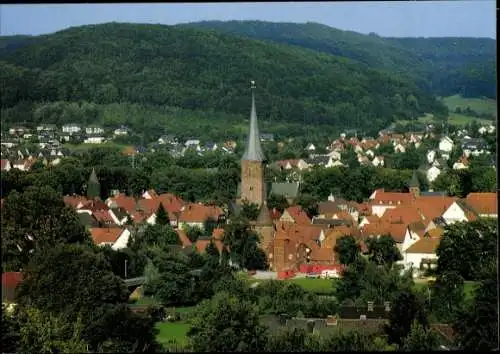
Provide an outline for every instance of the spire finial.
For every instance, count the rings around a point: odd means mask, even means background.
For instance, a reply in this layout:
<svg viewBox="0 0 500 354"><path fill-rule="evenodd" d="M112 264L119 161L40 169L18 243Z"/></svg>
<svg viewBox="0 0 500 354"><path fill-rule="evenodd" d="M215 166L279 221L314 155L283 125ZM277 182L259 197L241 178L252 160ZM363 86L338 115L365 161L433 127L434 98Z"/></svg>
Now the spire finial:
<svg viewBox="0 0 500 354"><path fill-rule="evenodd" d="M252 80L250 81L251 85L251 88L252 90L256 88L256 84L254 80Z"/></svg>

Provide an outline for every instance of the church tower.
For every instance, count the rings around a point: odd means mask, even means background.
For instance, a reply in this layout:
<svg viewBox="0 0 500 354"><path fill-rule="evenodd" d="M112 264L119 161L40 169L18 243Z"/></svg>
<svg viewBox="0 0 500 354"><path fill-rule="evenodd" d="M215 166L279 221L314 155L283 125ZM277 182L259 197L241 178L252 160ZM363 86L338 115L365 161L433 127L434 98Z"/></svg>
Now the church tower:
<svg viewBox="0 0 500 354"><path fill-rule="evenodd" d="M416 171L413 171L412 177L409 183L409 192L416 198L420 196L420 183L419 183Z"/></svg>
<svg viewBox="0 0 500 354"><path fill-rule="evenodd" d="M260 142L260 137L257 120L254 92L255 90L255 82L252 80L252 101L250 123L250 128L245 151L242 158L241 167L241 201L245 201L256 204L260 207L266 200L266 188L264 178L264 167L263 163L265 159Z"/></svg>

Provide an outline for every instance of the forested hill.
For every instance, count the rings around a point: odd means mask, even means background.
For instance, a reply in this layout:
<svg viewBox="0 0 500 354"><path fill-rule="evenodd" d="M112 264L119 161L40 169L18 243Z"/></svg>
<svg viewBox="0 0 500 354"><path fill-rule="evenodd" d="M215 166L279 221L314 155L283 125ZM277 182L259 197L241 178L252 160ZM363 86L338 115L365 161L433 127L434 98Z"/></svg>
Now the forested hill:
<svg viewBox="0 0 500 354"><path fill-rule="evenodd" d="M373 34L367 35L349 31L340 30L316 23L276 23L260 21L208 21L181 25L197 28L207 28L251 38L295 45L360 61L374 67L385 69L411 77L419 86L438 96L449 96L459 93L466 97L482 97L496 98L496 40L488 38L384 38Z"/></svg>
<svg viewBox="0 0 500 354"><path fill-rule="evenodd" d="M162 25L107 23L72 28L48 35L33 37L23 46L17 49L0 51L0 80L2 84L1 107L13 107L21 102L88 101L100 104L123 102L162 106L179 107L194 110L235 113L247 117L249 108L249 80L256 80L258 87L258 105L261 119L291 123L322 124L334 125L343 128L352 127L374 129L387 126L393 119L415 116L425 112L437 112L443 109L434 97L421 90L413 83L355 61L298 47L243 38L215 31Z"/></svg>

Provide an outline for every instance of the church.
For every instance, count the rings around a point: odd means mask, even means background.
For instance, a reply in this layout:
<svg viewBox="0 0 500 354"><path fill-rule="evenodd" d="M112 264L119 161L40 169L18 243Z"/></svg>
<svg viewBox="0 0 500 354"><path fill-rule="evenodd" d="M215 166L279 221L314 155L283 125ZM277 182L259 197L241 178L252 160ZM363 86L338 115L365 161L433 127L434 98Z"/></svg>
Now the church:
<svg viewBox="0 0 500 354"><path fill-rule="evenodd" d="M255 102L255 85L252 81L252 95L250 125L246 146L241 163L241 182L238 188L236 203L241 205L244 201L258 205L260 209L259 215L255 222L252 222L252 227L258 234L260 238L260 245L267 255L271 270L277 271L296 270L306 264L334 265L335 261L334 247L338 234L349 230L332 230L325 229L319 225L305 224L283 221L273 221L267 205L267 194L268 186L265 181L266 159L263 152L260 140Z"/></svg>

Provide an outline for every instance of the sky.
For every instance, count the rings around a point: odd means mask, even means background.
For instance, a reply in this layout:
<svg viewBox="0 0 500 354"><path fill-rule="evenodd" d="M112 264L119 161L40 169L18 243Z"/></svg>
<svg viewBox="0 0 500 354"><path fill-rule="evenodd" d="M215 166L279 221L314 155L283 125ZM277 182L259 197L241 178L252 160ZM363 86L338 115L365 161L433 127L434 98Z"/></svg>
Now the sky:
<svg viewBox="0 0 500 354"><path fill-rule="evenodd" d="M466 1L457 0L451 1L359 2L334 2L226 3L117 4L0 5L0 35L26 34L35 35L50 33L70 27L91 24L110 22L121 22L173 24L206 20L259 20L277 22L316 22L344 30L349 30L367 34L373 32L381 36L402 37L483 37L496 38L496 4L494 0L480 0Z"/></svg>

